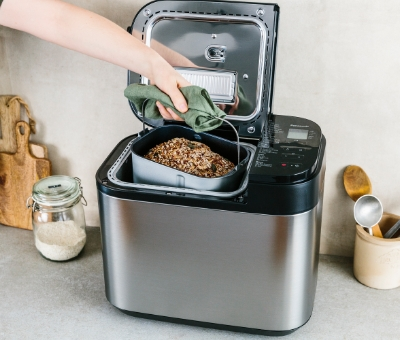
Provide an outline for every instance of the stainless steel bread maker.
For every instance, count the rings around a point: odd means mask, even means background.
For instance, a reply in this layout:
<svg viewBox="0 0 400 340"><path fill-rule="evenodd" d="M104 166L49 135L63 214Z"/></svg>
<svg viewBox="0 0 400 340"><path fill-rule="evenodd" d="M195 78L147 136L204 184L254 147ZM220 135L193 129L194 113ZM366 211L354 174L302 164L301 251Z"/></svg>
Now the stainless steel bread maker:
<svg viewBox="0 0 400 340"><path fill-rule="evenodd" d="M96 177L100 215L106 296L110 303L123 312L135 316L229 330L270 335L285 335L304 325L311 318L316 290L325 168L325 139L319 126L308 119L272 114L272 103L279 14L279 7L274 4L207 1L155 1L141 8L128 31L156 50L185 76L208 89L212 97L229 113L227 117L240 136L240 143L250 154L240 181L227 191L190 189L177 179L176 185L160 185L156 183L136 183L133 174L141 169L132 165L132 146L148 135L147 130L125 138L116 146L98 170ZM177 122L145 119L147 125L174 137L176 127L191 131L188 138L202 139L202 135ZM231 127L225 124L208 134L234 142L236 138ZM212 84L226 73L235 74L236 87ZM128 71L128 83L148 83L148 79ZM143 110L130 104L138 119L143 120ZM164 176L161 171L153 176Z"/></svg>

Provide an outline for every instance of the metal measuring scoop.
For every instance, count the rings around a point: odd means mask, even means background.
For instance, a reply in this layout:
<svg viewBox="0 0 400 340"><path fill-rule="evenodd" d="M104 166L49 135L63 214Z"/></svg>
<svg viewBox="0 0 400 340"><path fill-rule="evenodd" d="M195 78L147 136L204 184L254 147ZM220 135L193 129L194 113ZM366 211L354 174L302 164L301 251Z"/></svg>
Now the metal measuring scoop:
<svg viewBox="0 0 400 340"><path fill-rule="evenodd" d="M379 199L372 195L364 195L359 198L356 202L354 206L354 217L356 221L359 225L363 227L368 228L370 235L373 235L372 228L373 227L378 224L382 217L383 212L383 208L381 203Z"/></svg>

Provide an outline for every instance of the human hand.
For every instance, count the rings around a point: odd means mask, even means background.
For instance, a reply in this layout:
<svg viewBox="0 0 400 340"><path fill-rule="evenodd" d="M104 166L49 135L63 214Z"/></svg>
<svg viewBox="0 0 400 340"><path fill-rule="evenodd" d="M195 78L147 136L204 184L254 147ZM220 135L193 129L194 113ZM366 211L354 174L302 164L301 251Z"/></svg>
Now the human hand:
<svg viewBox="0 0 400 340"><path fill-rule="evenodd" d="M186 101L184 97L179 88L192 85L184 78L170 65L161 57L155 61L153 68L152 76L150 80L152 84L157 86L160 90L169 96L175 108L182 113L185 113L188 109ZM170 108L166 108L160 103L158 102L156 103L161 115L166 119L184 120L177 115Z"/></svg>
<svg viewBox="0 0 400 340"><path fill-rule="evenodd" d="M187 81L176 71L171 67L172 70L166 70L170 72L170 75L160 76L156 77L154 83L158 88L169 96L176 109L182 113L185 113L188 109L186 101L179 88L192 85ZM185 121L175 113L171 108L167 108L162 105L158 100L156 103L160 113L164 119L170 120Z"/></svg>
<svg viewBox="0 0 400 340"><path fill-rule="evenodd" d="M160 113L164 119L169 120L184 121L184 119L183 119L176 114L172 109L168 108L167 108L158 101L157 100L156 105Z"/></svg>

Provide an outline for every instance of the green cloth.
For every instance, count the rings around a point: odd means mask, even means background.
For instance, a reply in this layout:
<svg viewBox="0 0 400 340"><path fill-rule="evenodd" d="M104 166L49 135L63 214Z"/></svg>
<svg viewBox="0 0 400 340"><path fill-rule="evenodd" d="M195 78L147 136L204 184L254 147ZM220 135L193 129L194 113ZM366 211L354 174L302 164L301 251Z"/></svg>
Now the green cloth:
<svg viewBox="0 0 400 340"><path fill-rule="evenodd" d="M180 89L188 104L188 111L183 114L176 109L169 97L155 86L151 85L132 84L125 89L124 94L135 106L138 111L142 111L143 102L148 99L145 105L145 118L158 119L162 118L156 105L157 100L166 107L170 108L180 117L185 120L186 124L193 128L194 132L203 132L212 130L218 127L223 123L222 119L226 116L226 113L219 109L212 101L207 91L201 87L195 86L187 86Z"/></svg>
<svg viewBox="0 0 400 340"><path fill-rule="evenodd" d="M4 0L0 0L0 8L1 6L1 5L3 1Z"/></svg>

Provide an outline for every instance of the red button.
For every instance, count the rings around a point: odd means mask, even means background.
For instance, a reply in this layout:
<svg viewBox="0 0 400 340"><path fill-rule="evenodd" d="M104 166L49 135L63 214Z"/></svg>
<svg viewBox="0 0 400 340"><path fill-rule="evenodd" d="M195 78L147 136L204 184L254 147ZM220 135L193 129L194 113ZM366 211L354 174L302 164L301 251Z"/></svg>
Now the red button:
<svg viewBox="0 0 400 340"><path fill-rule="evenodd" d="M286 167L288 165L285 163L280 164L284 167Z"/></svg>

